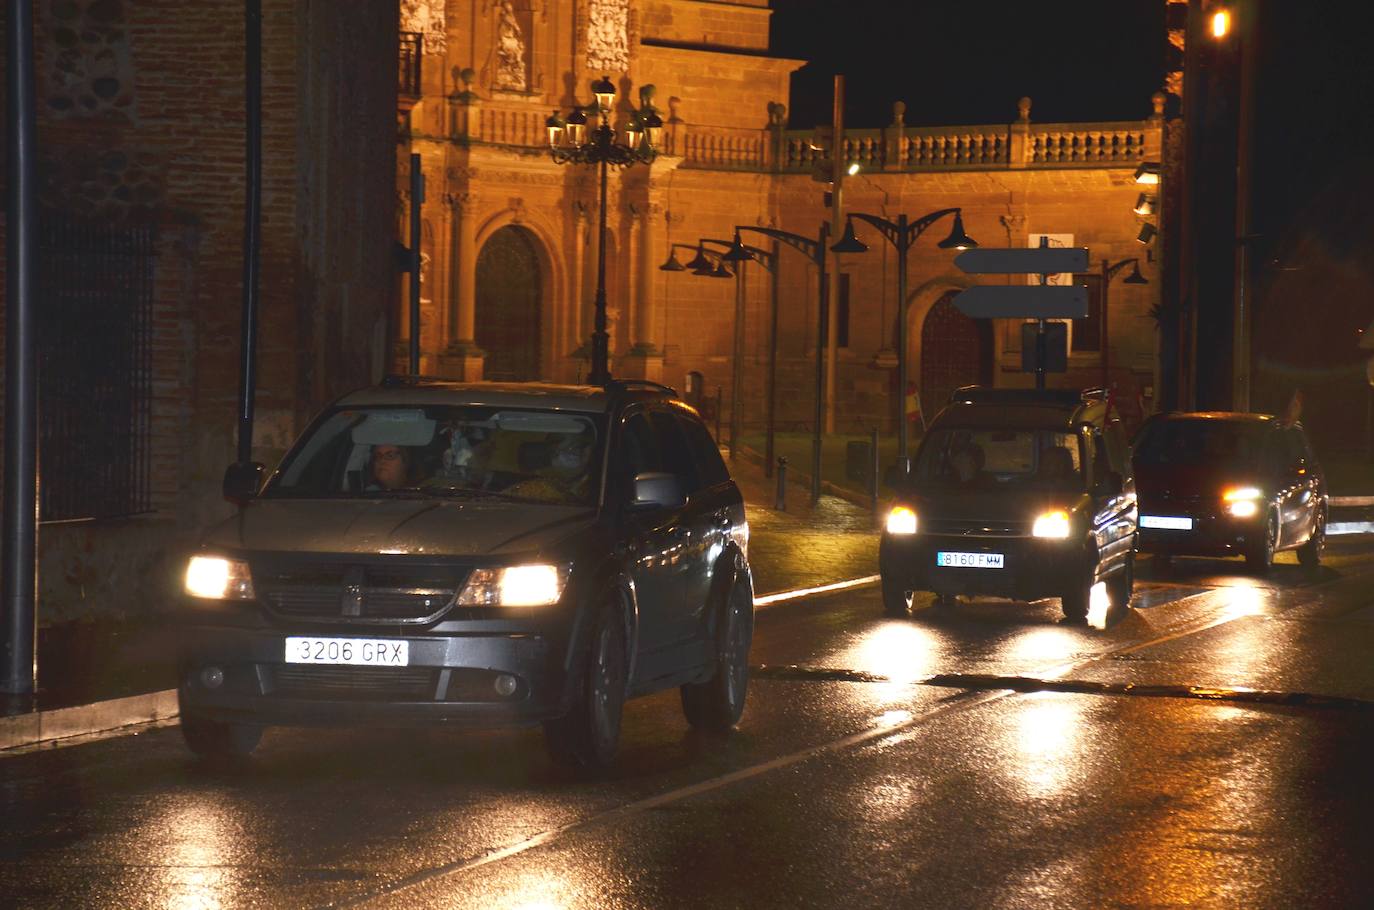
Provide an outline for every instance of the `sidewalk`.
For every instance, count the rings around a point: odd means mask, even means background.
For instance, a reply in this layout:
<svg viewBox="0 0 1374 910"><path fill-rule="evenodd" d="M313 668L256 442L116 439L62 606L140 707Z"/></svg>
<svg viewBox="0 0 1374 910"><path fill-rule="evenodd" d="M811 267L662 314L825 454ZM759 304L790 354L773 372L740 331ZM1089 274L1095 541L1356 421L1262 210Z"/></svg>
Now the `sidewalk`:
<svg viewBox="0 0 1374 910"><path fill-rule="evenodd" d="M0 750L100 732L175 716L177 628L169 617L156 615L138 619L64 623L38 630L38 691L35 697L6 704L0 714ZM808 488L789 482L786 513L773 511L775 485L756 464L741 458L731 468L745 497L751 532L750 551L757 595L821 585L877 573L877 539L869 512L833 496L823 496L815 509L810 506Z"/></svg>

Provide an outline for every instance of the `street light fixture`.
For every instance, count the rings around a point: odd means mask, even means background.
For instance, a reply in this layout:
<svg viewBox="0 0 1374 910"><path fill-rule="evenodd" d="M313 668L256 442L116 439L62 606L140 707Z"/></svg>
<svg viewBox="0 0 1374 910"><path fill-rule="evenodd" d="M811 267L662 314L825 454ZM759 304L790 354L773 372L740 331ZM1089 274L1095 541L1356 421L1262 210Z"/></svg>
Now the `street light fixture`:
<svg viewBox="0 0 1374 910"><path fill-rule="evenodd" d="M953 207L932 212L914 220L909 220L905 214L900 214L895 222L873 215L855 212L849 213L844 236L831 248L837 252L861 252L868 249L854 234L852 220L856 218L873 226L896 248L898 256L897 272L897 375L899 402L897 459L899 468L903 473L908 470L908 455L909 445L905 401L908 381L907 340L907 259L909 250L917 238L938 220L948 215L955 216L949 236L937 244L939 248L963 250L977 247L978 243L967 235L963 227L961 207Z"/></svg>
<svg viewBox="0 0 1374 910"><path fill-rule="evenodd" d="M1146 193L1140 193L1133 210L1137 214L1144 216L1155 215L1157 207L1157 197Z"/></svg>
<svg viewBox="0 0 1374 910"><path fill-rule="evenodd" d="M1148 185L1158 185L1160 181L1160 164L1157 162L1143 162L1137 168L1134 173L1134 179L1137 184Z"/></svg>
<svg viewBox="0 0 1374 910"><path fill-rule="evenodd" d="M551 157L557 164L587 164L599 167L600 193L598 248L598 266L591 367L588 382L594 385L603 385L610 381L605 275L608 167L624 168L639 163L648 164L655 159L663 122L651 105L632 111L624 132L624 142L618 141L609 120L616 94L614 84L604 75L592 85L596 102L589 108L597 122L588 135L588 109L577 107L565 119L556 111L545 121Z"/></svg>
<svg viewBox="0 0 1374 910"><path fill-rule="evenodd" d="M818 326L815 365L815 407L812 446L811 502L819 501L821 485L821 446L824 427L825 358L828 306L827 245L830 235L829 222L823 222L815 239L778 229L743 225L735 226L736 237L741 231L750 231L764 235L799 250L818 267Z"/></svg>

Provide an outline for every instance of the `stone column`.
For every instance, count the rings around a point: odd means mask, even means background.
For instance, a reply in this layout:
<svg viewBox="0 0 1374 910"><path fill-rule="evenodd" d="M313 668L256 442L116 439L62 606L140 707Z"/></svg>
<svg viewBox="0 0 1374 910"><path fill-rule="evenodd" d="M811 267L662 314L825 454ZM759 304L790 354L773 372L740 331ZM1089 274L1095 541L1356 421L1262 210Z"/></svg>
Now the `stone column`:
<svg viewBox="0 0 1374 910"><path fill-rule="evenodd" d="M590 324L588 318L589 305L586 281L586 266L589 212L587 205L576 199L572 204L573 241L570 268L569 295L563 353L567 361L570 379L587 372L590 355Z"/></svg>
<svg viewBox="0 0 1374 910"><path fill-rule="evenodd" d="M459 192L448 195L453 227L451 298L453 302L448 345L441 360L442 365L446 374L469 381L481 380L484 354L475 343L475 269L477 254L475 239L477 197L471 192Z"/></svg>
<svg viewBox="0 0 1374 910"><path fill-rule="evenodd" d="M663 206L651 194L648 202L636 202L630 207L635 219L636 246L635 251L634 296L629 325L632 345L621 371L627 376L661 382L663 375L663 345L660 310L655 287L660 259L656 234L663 214Z"/></svg>

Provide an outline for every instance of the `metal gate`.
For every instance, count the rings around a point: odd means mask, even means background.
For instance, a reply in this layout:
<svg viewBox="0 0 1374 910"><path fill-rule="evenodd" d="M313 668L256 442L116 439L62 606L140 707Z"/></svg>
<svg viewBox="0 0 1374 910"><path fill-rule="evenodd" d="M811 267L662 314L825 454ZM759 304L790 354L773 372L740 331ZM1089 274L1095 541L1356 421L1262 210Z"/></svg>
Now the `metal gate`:
<svg viewBox="0 0 1374 910"><path fill-rule="evenodd" d="M919 388L923 413L932 416L945 406L951 392L964 385L991 382L991 343L989 327L964 315L952 302L958 291L951 291L940 298L925 316L920 335L921 382Z"/></svg>
<svg viewBox="0 0 1374 910"><path fill-rule="evenodd" d="M38 326L38 412L41 521L56 521L129 515L150 510L150 430L152 305L156 231L150 226L90 222L46 211L40 215Z"/></svg>
<svg viewBox="0 0 1374 910"><path fill-rule="evenodd" d="M508 225L494 232L481 249L476 264L476 342L485 352L484 377L493 380L531 380L541 378L540 359L540 320L541 288L539 263L530 233L522 227Z"/></svg>

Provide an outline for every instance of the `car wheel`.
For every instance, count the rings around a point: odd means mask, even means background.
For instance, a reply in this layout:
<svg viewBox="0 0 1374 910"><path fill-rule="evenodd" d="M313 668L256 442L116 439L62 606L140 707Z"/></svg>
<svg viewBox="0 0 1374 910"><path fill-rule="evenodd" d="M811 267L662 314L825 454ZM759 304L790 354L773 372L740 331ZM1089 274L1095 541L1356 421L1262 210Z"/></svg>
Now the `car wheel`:
<svg viewBox="0 0 1374 910"><path fill-rule="evenodd" d="M1325 545L1325 537L1326 517L1323 511L1318 511L1315 520L1315 525L1310 539L1298 549L1297 554L1301 565L1310 572L1314 572L1319 568Z"/></svg>
<svg viewBox="0 0 1374 910"><path fill-rule="evenodd" d="M1278 524L1277 515L1271 509L1266 524L1266 528L1262 539L1253 543L1245 554L1247 567L1258 574L1264 574L1270 571L1273 565L1278 533Z"/></svg>
<svg viewBox="0 0 1374 910"><path fill-rule="evenodd" d="M903 583L884 575L881 580L883 608L884 615L893 618L903 618L909 615L912 601L911 591L905 588Z"/></svg>
<svg viewBox="0 0 1374 910"><path fill-rule="evenodd" d="M1111 606L1116 609L1124 609L1128 607L1133 594L1134 578L1134 553L1127 555L1124 567L1106 581L1107 592Z"/></svg>
<svg viewBox="0 0 1374 910"><path fill-rule="evenodd" d="M563 717L544 723L546 745L550 756L557 763L577 768L592 769L605 767L613 759L618 743L623 706L627 687L628 662L626 629L617 600L610 597L598 612L592 634L590 652L580 672L577 695L569 712Z"/></svg>
<svg viewBox="0 0 1374 910"><path fill-rule="evenodd" d="M1061 604L1064 618L1074 621L1085 621L1089 611L1092 583L1091 575L1079 580L1068 590L1061 595Z"/></svg>
<svg viewBox="0 0 1374 910"><path fill-rule="evenodd" d="M959 606L958 595L947 593L936 593L934 600L934 605L937 610L953 610Z"/></svg>
<svg viewBox="0 0 1374 910"><path fill-rule="evenodd" d="M194 754L206 758L234 759L247 757L256 749L265 730L261 725L219 722L191 713L181 713L180 726L185 743Z"/></svg>
<svg viewBox="0 0 1374 910"><path fill-rule="evenodd" d="M748 586L737 579L724 599L722 612L717 627L717 669L711 679L699 684L686 684L680 687L681 703L687 721L692 727L719 732L727 731L738 722L743 712L747 695L749 676L748 656L752 639L753 617L752 594Z"/></svg>

